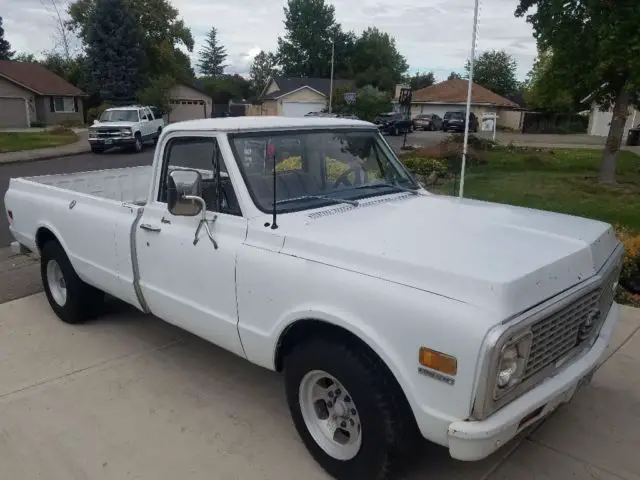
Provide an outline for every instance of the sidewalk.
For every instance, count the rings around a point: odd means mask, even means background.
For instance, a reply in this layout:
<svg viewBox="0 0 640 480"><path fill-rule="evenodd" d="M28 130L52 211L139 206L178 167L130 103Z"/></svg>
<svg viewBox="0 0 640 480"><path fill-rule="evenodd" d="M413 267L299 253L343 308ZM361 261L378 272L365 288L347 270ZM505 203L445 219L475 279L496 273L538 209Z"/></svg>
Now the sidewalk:
<svg viewBox="0 0 640 480"><path fill-rule="evenodd" d="M90 152L90 146L88 142L88 130L78 130L76 133L80 139L76 143L55 147L20 151L16 152L0 153L0 164L16 163L26 161L42 160L52 158L81 154Z"/></svg>

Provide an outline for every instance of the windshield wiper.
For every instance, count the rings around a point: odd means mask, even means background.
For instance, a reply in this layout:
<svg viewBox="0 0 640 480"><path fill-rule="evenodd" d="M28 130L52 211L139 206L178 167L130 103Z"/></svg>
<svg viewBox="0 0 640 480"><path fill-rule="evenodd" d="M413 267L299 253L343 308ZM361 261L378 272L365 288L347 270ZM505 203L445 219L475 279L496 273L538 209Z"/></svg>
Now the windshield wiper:
<svg viewBox="0 0 640 480"><path fill-rule="evenodd" d="M311 199L324 200L338 204L345 203L357 207L359 204L359 202L354 200L341 199L327 196L317 195L305 195L303 196L297 197L279 200L275 202L275 205L290 203L302 200L307 200Z"/></svg>
<svg viewBox="0 0 640 480"><path fill-rule="evenodd" d="M414 189L402 186L395 183L375 183L373 184L369 184L361 185L354 187L354 189L377 188L383 187L390 188L394 188L398 190L411 193L415 195L422 195L418 188Z"/></svg>

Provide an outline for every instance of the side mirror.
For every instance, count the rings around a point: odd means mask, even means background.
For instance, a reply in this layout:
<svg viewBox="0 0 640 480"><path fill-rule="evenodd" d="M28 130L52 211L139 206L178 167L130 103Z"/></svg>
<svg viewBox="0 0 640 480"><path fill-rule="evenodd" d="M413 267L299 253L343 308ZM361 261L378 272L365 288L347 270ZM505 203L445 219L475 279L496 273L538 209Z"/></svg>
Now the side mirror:
<svg viewBox="0 0 640 480"><path fill-rule="evenodd" d="M99 124L99 120L95 119L93 121L93 125L95 125Z"/></svg>
<svg viewBox="0 0 640 480"><path fill-rule="evenodd" d="M168 209L171 214L178 216L196 216L202 211L204 202L201 197L202 195L202 175L196 170L181 169L171 170L168 176L167 183L167 199Z"/></svg>

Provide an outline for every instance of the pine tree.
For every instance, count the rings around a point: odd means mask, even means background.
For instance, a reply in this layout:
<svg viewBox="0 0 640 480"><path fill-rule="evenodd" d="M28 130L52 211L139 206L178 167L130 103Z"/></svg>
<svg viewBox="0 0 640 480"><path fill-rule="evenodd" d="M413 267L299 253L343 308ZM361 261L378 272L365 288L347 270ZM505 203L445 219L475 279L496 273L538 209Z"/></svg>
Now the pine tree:
<svg viewBox="0 0 640 480"><path fill-rule="evenodd" d="M87 53L88 83L89 89L99 94L102 101L114 105L130 103L134 101L136 94L142 82L140 75L143 66L142 41L141 31L137 22L129 7L129 3L125 0L97 0L87 37Z"/></svg>
<svg viewBox="0 0 640 480"><path fill-rule="evenodd" d="M217 77L223 75L226 66L224 63L227 57L226 50L224 46L218 44L217 33L217 29L212 27L206 38L204 47L200 52L200 58L198 63L198 67L202 75L206 76Z"/></svg>
<svg viewBox="0 0 640 480"><path fill-rule="evenodd" d="M13 56L15 52L10 50L11 46L9 42L6 40L4 38L3 20L0 16L0 60L10 60Z"/></svg>

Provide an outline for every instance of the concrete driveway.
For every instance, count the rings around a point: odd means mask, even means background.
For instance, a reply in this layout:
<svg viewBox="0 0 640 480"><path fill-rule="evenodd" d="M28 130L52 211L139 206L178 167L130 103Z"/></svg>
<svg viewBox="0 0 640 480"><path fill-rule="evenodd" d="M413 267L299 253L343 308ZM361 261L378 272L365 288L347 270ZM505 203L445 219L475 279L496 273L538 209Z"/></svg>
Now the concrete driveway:
<svg viewBox="0 0 640 480"><path fill-rule="evenodd" d="M80 327L63 324L54 317L42 293L0 305L0 477L9 480L143 479L156 480L195 479L327 479L300 443L288 415L281 378L150 316L144 316L119 303L111 302L107 316ZM403 479L479 480L484 479L640 479L640 460L636 452L640 441L640 334L633 335L640 325L637 313L625 309L625 317L613 339L612 356L597 374L592 385L580 391L570 407L559 411L520 445L513 455L507 455L519 444L513 443L483 462L463 463L452 461L443 448L425 445L420 459L405 468Z"/></svg>

